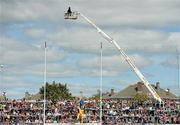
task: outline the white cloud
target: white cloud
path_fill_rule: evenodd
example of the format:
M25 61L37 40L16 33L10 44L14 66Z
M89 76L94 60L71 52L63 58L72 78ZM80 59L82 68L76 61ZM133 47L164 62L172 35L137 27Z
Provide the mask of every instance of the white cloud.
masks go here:
M34 63L43 63L44 61L44 49L40 47L40 48L36 45L31 44L15 40L7 38L1 38L1 44L2 46L0 47L1 51L0 58L1 56L0 64L17 64L26 65ZM57 51L56 48L48 48L47 51L47 56L48 62L53 62L58 61L64 58L65 54L65 53Z
M97 53L99 50L100 46L100 42L104 41L96 32L96 31L85 29L74 29L70 30L65 30L55 33L49 34L48 39L53 42L53 44L64 48L65 49L69 51L82 52L93 53ZM108 51L113 49L107 43L103 45L105 50L106 48L107 50Z
M168 38L168 45L174 47L174 50L176 50L180 51L180 32L173 32L175 33L170 33L170 36Z
M61 64L53 63L55 64L48 64L47 67L47 75L49 75L51 77L69 77L76 76L80 75L80 71L79 70L75 65Z
M12 77L14 76L18 76L19 79L23 78L24 76L29 77L36 77L43 78L44 72L44 64L42 63L38 63L36 64L17 65L10 65L4 66L3 70L3 74L6 76L7 75L11 75ZM47 78L55 78L66 77L79 76L81 74L79 69L73 65L64 64L56 63L47 63Z
M119 37L120 41L125 41L121 44L128 50L129 49L133 51L147 52L150 53L163 54L170 53L174 52L174 48L178 47L180 42L178 37L176 37L176 34L180 34L175 32L170 33L162 32L153 31L143 30L139 30L135 31L130 31L119 33L122 35Z
M1 84L0 82L1 86L1 90L2 90L6 88L6 89L9 88L7 89L18 88L22 87L25 88L30 87L30 85L28 84L23 83L22 80L21 80L17 77L13 76L9 76L5 75L7 73L4 72L2 73L1 74Z
M10 99L15 98L22 98L24 95L25 91L38 91L38 90L41 85L42 84L37 84L35 81L34 83L28 80L23 79L23 77L22 76L14 75L9 75L9 72L8 74L6 70L5 72L1 72L0 91L0 95L2 92L6 92L7 93L7 97L12 98Z
M177 15L179 14L179 8L180 4L179 0L149 0L143 1L135 0L137 1L127 0L120 0L122 1L116 0L112 1L106 0L94 1L96 0L86 1L80 0L67 2L66 0L45 0L47 1L41 0L36 1L32 0L25 1L21 0L15 1L16 0L10 1L5 1L1 0L1 4L2 4L1 8L2 12L1 18L1 22L17 21L36 20L40 20L59 21L63 19L63 13L70 4L73 9L80 11L84 13L93 19L97 21L98 24L109 25L132 26L160 27L162 26L175 25L179 24L180 20Z
M180 25L180 20L178 16L179 10L178 5L180 5L179 0L155 0L140 1L122 0L120 1L116 0L114 1L102 0L98 2L93 0L91 1L85 1L80 0L76 1L71 1L72 8L79 10L83 12L98 25L110 28L103 28L107 33L114 37L123 48L127 50L144 52L153 53L157 53L172 52L175 47L179 46L179 33L171 33L155 31L150 30L146 28L141 30L134 29L132 30L119 30L123 27L140 27L160 27L173 26ZM63 20L63 14L64 10L70 5L67 1L50 0L44 1L43 0L35 1L34 0L26 1L18 0L20 1L7 2L2 1L2 21L6 22L10 21L14 22L19 21L27 21L31 20L38 21L53 21L53 23L60 30L54 29L53 33L52 31L47 32L44 28L31 27L30 29L25 29L25 33L32 38L36 38L44 36L43 40L46 39L53 41L53 45L57 45L62 47L70 51L81 52L93 52L97 53L99 48L99 42L105 41L96 33L96 31L84 25L89 25L81 19L75 22ZM113 47L109 47L109 44L104 44L104 48L106 49L107 53L114 51Z
M45 31L42 29L36 29L30 28L32 29L28 29L25 31L26 35L31 36L29 37L36 38L43 37L45 35Z
M63 14L61 7L62 9L62 4L59 4L62 2L56 1L53 2L49 0L45 1L42 0L38 1L33 0L27 1L20 0L16 1L15 0L11 1L5 1L1 0L1 4L2 4L1 8L2 12L1 17L1 22L23 21L32 20L32 21L35 20L42 19L40 20L46 19L50 20L54 20L58 19L57 17L57 13L62 12Z
M130 68L122 58L124 57L117 55L113 55L115 56L107 56L103 57L103 75L106 76L115 76L130 69ZM100 58L96 57L95 58L91 58L82 60L79 62L79 65L85 68L89 68L88 71L88 72L90 75L94 75L99 76L100 74ZM153 64L154 63L150 60L141 56L137 55L131 55L130 57L135 64L140 68L146 67Z
M161 65L165 67L178 69L178 58L176 58L178 55L178 53L173 56L175 57L170 57L165 60L164 59L161 63Z
M180 43L179 32L160 32L149 30L120 30L113 34L108 30L104 32L106 32L113 35L111 35L124 50L129 52L138 53L145 54L143 53L156 54L165 54L174 52L174 49L180 47ZM100 42L104 42L103 43L104 54L111 54L115 52L117 52L116 51L113 45L109 43L100 36L95 30L91 29L92 30L85 28L76 28L78 29L72 28L74 29L66 29L52 33L50 33L46 35L51 42L52 40L52 44L55 45L62 47L67 50L70 51L78 52L95 53L99 53L100 46Z

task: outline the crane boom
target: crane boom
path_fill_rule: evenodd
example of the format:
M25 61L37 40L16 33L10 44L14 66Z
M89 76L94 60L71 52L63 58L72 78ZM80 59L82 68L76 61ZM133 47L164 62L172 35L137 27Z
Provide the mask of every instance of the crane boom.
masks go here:
M162 100L155 90L154 89L149 83L147 80L140 71L131 60L126 54L123 50L117 43L116 41L105 33L97 26L90 20L85 16L81 13L79 13L85 20L95 28L96 28L99 34L108 41L116 47L121 54L125 60L131 67L132 69L140 79L141 81L142 79L142 81L151 93L153 97L161 103L162 101Z
M154 89L149 83L147 80L140 71L131 60L126 54L123 50L117 43L116 41L104 32L90 20L85 16L82 13L76 12L74 15L66 13L65 14L65 19L77 19L78 15L82 16L85 20L95 28L101 36L116 47L121 54L125 60L130 66L132 69L144 84L150 92L154 98L160 102L161 104L162 100L159 95L158 95Z

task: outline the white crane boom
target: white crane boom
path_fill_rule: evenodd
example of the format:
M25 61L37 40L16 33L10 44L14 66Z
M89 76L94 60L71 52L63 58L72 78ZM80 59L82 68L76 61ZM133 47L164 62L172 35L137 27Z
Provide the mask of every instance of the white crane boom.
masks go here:
M95 28L96 28L99 34L104 38L115 46L121 54L125 60L131 67L136 74L148 89L154 98L160 102L161 104L162 100L155 90L154 89L143 75L140 71L131 60L126 54L123 50L117 43L116 41L105 33L90 20L85 16L81 13L77 13L81 16L90 24Z

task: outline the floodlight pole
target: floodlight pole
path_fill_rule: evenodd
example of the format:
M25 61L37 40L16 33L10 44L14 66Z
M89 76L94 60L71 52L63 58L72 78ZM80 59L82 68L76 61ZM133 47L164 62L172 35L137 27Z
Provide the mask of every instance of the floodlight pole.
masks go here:
M180 80L180 77L179 79L180 75L180 60L179 62L180 56L178 48L177 51L177 62L178 72L177 70L178 78L178 96L180 96L179 89L180 91L180 82L179 84Z
M3 71L4 65L1 64L0 66L1 78L2 86L3 84Z
M97 30L100 35L109 42L114 45L121 54L125 60L130 66L132 69L144 84L148 89L154 98L155 99L161 103L162 101L161 97L158 95L154 89L143 75L140 71L131 60L122 49L117 43L114 39L109 36L98 27L90 20L85 16L81 13L78 12L78 16L79 15L82 17Z
M46 107L46 68L47 68L46 64L47 66L46 62L47 58L46 60L46 52L47 46L45 41L44 50L45 48L44 55L44 101L43 114L44 115L43 120L43 124L45 125L46 121L46 115L45 117L46 113L45 115Z
M0 66L1 78L1 83L3 86L3 71L4 65L1 64ZM3 125L5 120L5 115L1 116L3 117L2 120ZM2 94L4 99L6 99L4 97L4 93L2 89L1 95ZM2 88L3 88L3 87L2 86ZM6 100L4 100L4 101L5 101Z
M100 125L102 125L102 76L103 75L102 68L102 54L103 50L102 49L102 43L101 41L100 48L101 46L100 51Z

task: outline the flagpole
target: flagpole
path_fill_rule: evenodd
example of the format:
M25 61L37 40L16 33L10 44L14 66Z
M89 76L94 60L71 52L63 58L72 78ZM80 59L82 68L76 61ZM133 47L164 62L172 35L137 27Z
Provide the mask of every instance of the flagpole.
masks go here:
M102 41L100 45L101 46L100 51L100 125L102 125Z
M180 58L178 48L177 50L177 60L178 72L177 71L178 75L178 96L180 96L179 90L180 88L179 81L180 83L180 77L179 79L180 75L180 63L179 58L180 60L179 56Z
M2 86L1 85L2 89L4 85L3 78L3 71L4 65L1 64L0 67L1 76L0 77L1 77L1 81L2 83L1 82ZM4 99L4 90L3 88L1 93L3 97L3 100L6 102ZM3 125L5 122L5 117L3 115L2 120Z
M45 125L46 122L44 121L46 120L45 116L46 102L46 50L47 46L46 48L46 43L45 41L45 45L44 48L45 46L44 50L45 48L44 55L44 104L43 111L44 115L43 120L44 125Z

